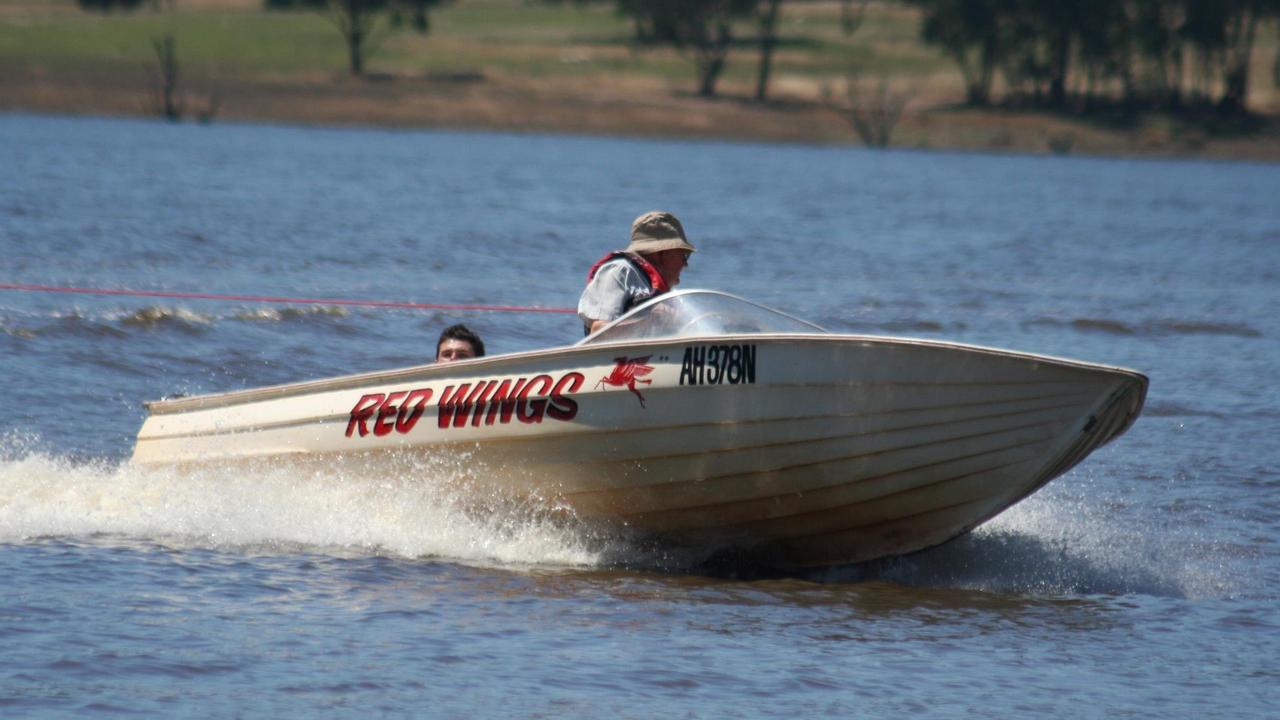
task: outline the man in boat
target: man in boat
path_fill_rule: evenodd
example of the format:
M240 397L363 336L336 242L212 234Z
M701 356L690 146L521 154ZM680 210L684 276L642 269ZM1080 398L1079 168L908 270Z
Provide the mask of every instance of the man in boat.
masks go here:
M687 265L689 257L695 250L686 237L680 221L670 212L654 211L639 216L632 224L630 244L623 250L612 252L597 261L589 271L587 283L577 307L587 335L624 314L633 307L651 298L669 291L679 284L681 272Z
M463 324L455 324L444 329L438 339L437 348L436 363L443 363L472 358L483 357L485 353L484 344L479 336Z

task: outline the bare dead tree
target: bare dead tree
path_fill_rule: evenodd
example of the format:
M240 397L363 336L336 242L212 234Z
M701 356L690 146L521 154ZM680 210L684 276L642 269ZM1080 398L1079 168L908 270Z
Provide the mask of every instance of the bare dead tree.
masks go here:
M199 107L192 107L190 87L192 83L182 80L189 76L182 72L176 46L176 39L172 33L167 33L151 40L155 56L151 85L152 101L149 110L152 114L172 122L179 122L190 114L201 123L211 122L220 108L222 99L214 70L210 70L202 80L194 84L204 87L202 93L204 101Z
M180 121L185 109L179 86L179 62L177 56L176 43L172 33L165 33L162 37L151 39L156 58L153 87L154 97L154 110L156 114L172 122Z
M892 88L887 76L880 74L877 79L865 80L856 72L846 76L845 103L837 103L830 100L828 87L826 105L852 126L864 144L870 147L883 148L890 145L893 133L914 93L910 90L900 90Z

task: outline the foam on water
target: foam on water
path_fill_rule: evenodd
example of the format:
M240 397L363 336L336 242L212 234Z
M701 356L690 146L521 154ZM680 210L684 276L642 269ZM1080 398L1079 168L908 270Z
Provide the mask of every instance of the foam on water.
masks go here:
M270 323L319 317L346 318L352 314L345 308L340 306L324 305L292 307L257 306L238 310L231 315L233 319L245 321Z
M290 306L259 305L247 306L232 306L219 310L202 309L198 311L182 305L149 305L138 307L130 305L126 307L110 307L91 309L76 307L43 312L19 312L11 308L0 308L0 332L27 339L48 335L93 338L105 336L126 337L131 332L162 332L175 331L187 334L202 332L224 321L270 324L298 321L331 321L348 319L352 313L345 307L328 305Z
M170 546L252 550L306 547L326 552L391 555L410 558L443 557L483 566L500 565L589 566L599 564L599 556L579 534L549 516L510 506L479 512L451 487L450 467L437 465L397 476L363 477L322 469L300 470L293 467L154 469L104 462L79 463L27 449L30 441L8 438L0 455L0 542L11 543L41 537L109 535L150 539Z
M193 330L210 325L216 320L215 316L181 307L170 308L158 306L149 306L136 310L110 313L106 316L121 325L149 329L170 326L185 330Z
M114 536L148 539L175 547L284 551L300 547L336 554L375 554L409 558L438 557L481 566L646 566L673 562L617 538L605 539L528 506L492 503L479 508L459 484L465 459L419 463L390 474L363 472L359 466L302 468L278 465L247 468L153 469L101 461L80 463L31 449L33 441L9 436L0 449L0 542L20 542L28 538ZM1220 597L1233 594L1221 552L1168 535L1160 528L1135 527L1119 521L1098 502L1043 490L968 535L937 548L850 573L837 571L818 578L836 581L872 577L910 585L930 585L991 591L1060 594L1142 594L1169 597Z
M942 546L887 563L876 575L883 579L914 585L933 585L989 591L1063 595L1143 595L1197 599L1235 596L1245 590L1237 586L1241 573L1231 567L1240 561L1229 549L1171 527L1160 527L1131 518L1123 508L1108 507L1116 502L1100 493L1074 497L1051 486L1015 505L972 532Z

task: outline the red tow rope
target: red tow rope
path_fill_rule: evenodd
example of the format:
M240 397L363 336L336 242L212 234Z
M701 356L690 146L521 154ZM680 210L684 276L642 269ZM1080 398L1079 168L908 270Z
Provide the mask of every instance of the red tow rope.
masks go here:
M510 312L576 314L576 310L569 308L554 308L530 306L514 306L471 304L445 304L371 300L327 299L183 292L150 291L144 290L54 286L33 284L0 282L0 290L91 295L143 297L178 299L232 301L262 303L324 305L464 311Z

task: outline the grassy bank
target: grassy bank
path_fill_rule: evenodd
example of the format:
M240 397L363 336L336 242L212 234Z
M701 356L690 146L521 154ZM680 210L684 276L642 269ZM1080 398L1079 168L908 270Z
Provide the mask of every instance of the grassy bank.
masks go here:
M432 13L432 34L387 33L370 59L366 79L348 77L344 46L330 21L317 13L266 13L258 0L177 0L171 9L100 15L83 13L69 0L0 0L0 109L141 116L154 111L156 63L152 40L166 33L175 37L183 88L190 108L206 108L225 119L420 127L455 127L840 143L861 142L839 105L846 102L844 88L856 74L871 88L883 80L910 100L891 141L894 146L1036 152L1179 155L1280 160L1280 129L1270 116L1245 124L1160 116L1109 118L958 108L963 89L956 68L933 48L920 44L916 12L896 4L871 4L863 24L851 38L840 32L838 2L785 5L769 103L752 102L757 56L749 42L735 47L716 99L697 98L692 59L670 48L635 48L630 24L608 5L584 7L503 0L464 0ZM1269 72L1276 34L1271 27L1262 34L1251 97L1253 107L1275 114L1279 105Z

